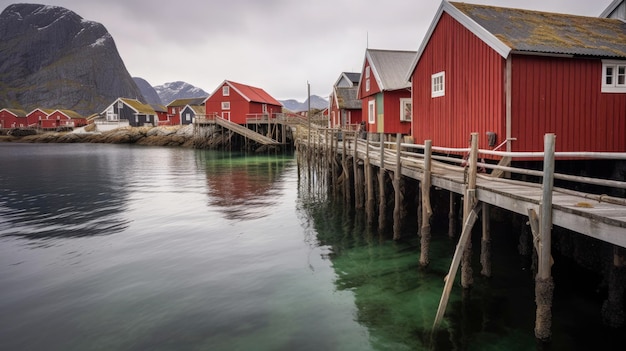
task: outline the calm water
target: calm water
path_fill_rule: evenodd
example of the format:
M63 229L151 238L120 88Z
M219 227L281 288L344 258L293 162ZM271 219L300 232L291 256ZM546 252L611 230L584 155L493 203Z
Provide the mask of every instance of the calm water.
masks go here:
M487 280L477 276L475 288L464 298L456 285L442 330L431 336L430 331L455 243L442 235L435 235L431 255L433 261L426 271L418 269L419 242L411 225L406 225L405 238L395 243L388 234L367 229L362 217L311 186L292 155L251 155L195 150L112 145L0 144L0 350L473 350L594 349L623 342L624 329L613 331L599 325L601 299L594 295L594 287L569 293L559 293L559 286L569 283L557 281L554 339L550 345L536 345L534 338L534 290L531 277L515 250L516 241L494 238L494 278Z

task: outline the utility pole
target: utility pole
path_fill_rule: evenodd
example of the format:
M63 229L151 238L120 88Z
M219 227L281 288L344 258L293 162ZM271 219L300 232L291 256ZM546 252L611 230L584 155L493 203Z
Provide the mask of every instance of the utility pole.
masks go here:
M311 116L310 97L310 84L307 80L307 112L308 132L308 147L310 153L311 143Z

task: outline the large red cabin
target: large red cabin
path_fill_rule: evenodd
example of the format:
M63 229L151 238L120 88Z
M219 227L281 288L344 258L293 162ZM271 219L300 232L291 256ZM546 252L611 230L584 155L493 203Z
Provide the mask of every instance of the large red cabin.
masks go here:
M207 116L218 116L230 121L241 125L246 124L248 118L269 118L282 111L282 104L262 89L226 80L204 101Z
M0 110L0 129L6 129L22 127L27 127L27 115L26 111L19 109L13 109L5 108Z
M443 1L409 72L412 89L413 120L412 133L417 143L430 139L434 145L453 147L467 147L471 132L479 132L480 148L492 148L505 141L507 151L542 151L544 134L556 133L556 151L626 151L626 42L620 40L626 33L626 24L620 20L559 14ZM488 132L496 134L490 144L487 136Z

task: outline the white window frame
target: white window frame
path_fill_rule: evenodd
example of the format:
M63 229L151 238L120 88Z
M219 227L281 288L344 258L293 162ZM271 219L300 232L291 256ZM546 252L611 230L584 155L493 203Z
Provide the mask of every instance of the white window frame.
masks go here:
M229 101L225 101L221 103L221 106L222 110L230 110L230 103Z
M445 71L444 71L433 74L431 77L431 97L433 98L438 97L445 96Z
M376 111L375 100L372 100L368 101L368 123L371 124L375 124L376 120Z
M368 79L370 78L366 79L365 84L366 91L368 91L369 93L370 89L370 79Z
M602 60L602 70L601 93L626 93L626 61L610 60ZM607 74L609 69L613 72L611 75Z
M230 86L226 85L222 87L222 95L225 96L229 96L229 91L230 93L229 87Z
M186 121L190 121L191 119L191 115L190 113L186 113L185 115L185 119Z
M400 121L405 122L410 122L412 119L412 103L411 98L401 98L400 101ZM407 104L409 107L409 113L408 118L405 114L405 111Z
M370 66L367 66L365 69L365 78L370 78L370 73L371 69Z

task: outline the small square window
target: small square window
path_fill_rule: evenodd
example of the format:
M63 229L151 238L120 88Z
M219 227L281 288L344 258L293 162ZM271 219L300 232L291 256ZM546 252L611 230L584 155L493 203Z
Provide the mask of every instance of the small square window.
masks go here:
M222 92L223 96L229 96L229 86L223 86L222 88Z
M230 102L222 102L221 104L222 110L229 110L230 108Z
M432 87L431 92L431 96L432 98L436 97L440 97L445 95L445 70L444 72L440 72L432 75L431 78L431 85Z

